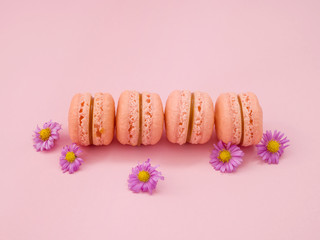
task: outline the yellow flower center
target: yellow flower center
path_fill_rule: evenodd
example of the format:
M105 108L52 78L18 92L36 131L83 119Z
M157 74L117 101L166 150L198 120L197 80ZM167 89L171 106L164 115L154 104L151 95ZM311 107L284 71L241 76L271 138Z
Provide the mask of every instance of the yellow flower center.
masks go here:
M72 152L67 152L65 159L70 163L74 162L75 158L76 160L76 155Z
M150 176L149 172L143 170L141 171L140 171L138 175L138 179L143 182L147 182L149 180Z
M278 152L278 151L280 147L280 143L274 140L270 140L268 143L267 148L269 152L274 153Z
M222 150L222 152L221 150L218 158L224 163L227 162L231 159L231 156L230 151L226 150Z
M43 129L39 132L41 140L43 141L47 141L51 135L51 132L50 128L45 128L47 129Z

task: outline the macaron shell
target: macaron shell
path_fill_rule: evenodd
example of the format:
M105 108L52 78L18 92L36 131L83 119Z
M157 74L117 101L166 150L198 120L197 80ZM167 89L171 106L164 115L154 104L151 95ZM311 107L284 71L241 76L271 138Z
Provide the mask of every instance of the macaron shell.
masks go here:
M79 143L78 132L78 115L79 101L81 94L75 94L72 99L71 102L69 109L68 118L68 124L69 134L70 138L73 143Z
M181 145L186 143L187 139L189 119L190 115L190 111L191 91L185 91L174 90L169 96L166 103L165 115L166 133L168 140L173 143L177 143Z
M207 142L211 139L213 133L214 125L214 105L212 100L209 94L205 93L202 94L204 94L203 99L204 97L204 112L203 129L202 138L199 143L202 144L206 143Z
M160 139L162 135L163 127L163 108L161 100L158 94L152 93L144 92L140 95L142 95L142 112L141 117L142 115L141 130L141 143L144 145L153 145L157 143Z
M241 140L242 130L241 110L240 107L237 94L233 93L222 93L218 98L215 105L215 126L217 138L225 143L231 142L233 144L239 144Z
M162 101L159 95L154 93L153 95L152 93L153 109L153 120L151 134L151 140L150 144L153 145L160 141L163 132L164 118L163 106Z
M114 101L111 95L107 93L96 93L94 97L93 113L92 126L92 139L94 145L107 145L111 143L113 139L114 133L114 119L115 115L114 114L115 110Z
M194 92L194 96L193 123L190 139L189 143L196 144L203 144L207 142L208 142L212 135L214 124L214 110L213 103L210 96L206 93L202 92Z
M68 122L69 128L69 134L72 141L80 145L86 146L90 145L89 132L89 121L90 123L89 117L90 111L91 95L90 93L86 93L84 94L77 94L73 97L69 110L69 124Z
M244 132L243 137L243 141L242 146L247 146L254 145L259 143L262 137L263 131L263 116L262 109L255 94L253 93L247 92L249 93L243 93L239 94L239 97L241 101L243 116Z
M120 96L118 103L116 121L116 125L117 137L118 141L122 144L129 144L135 147L138 143L139 137L139 93L135 91L124 91Z
M176 134L178 128L179 120L179 104L178 106L180 95L180 91L176 90L172 92L171 92L167 99L165 109L165 123L166 135L169 142L176 143L177 139Z

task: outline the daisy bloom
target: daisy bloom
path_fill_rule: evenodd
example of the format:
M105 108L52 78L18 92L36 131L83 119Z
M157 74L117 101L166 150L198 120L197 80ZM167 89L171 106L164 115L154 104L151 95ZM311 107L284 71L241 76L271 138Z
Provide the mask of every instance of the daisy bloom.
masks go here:
M142 164L138 164L136 167L132 168L132 173L129 175L128 184L129 189L134 192L137 193L141 191L145 192L148 191L151 195L152 191L156 188L157 183L159 179L164 180L164 178L159 171L156 170L157 167L153 167L150 163L150 159L147 160L147 161Z
M36 130L34 132L33 139L34 145L33 145L36 150L37 151L50 150L54 145L54 141L58 139L59 135L58 131L61 129L61 125L56 122L52 122L51 120L49 121L44 124L42 129L41 129L37 126Z
M272 135L272 131L268 130L265 134L264 133L260 144L256 145L258 151L258 155L261 156L264 161L269 163L270 164L278 164L280 156L283 154L285 148L289 146L287 137L284 137L284 134L279 131L275 130L273 134Z
M221 141L220 140L216 146L214 143L214 149L212 150L210 163L214 168L216 170L225 173L223 172L227 172L229 173L234 171L242 162L242 158L244 155L243 151L237 146L236 145L232 145L230 141L228 144L225 144Z
M61 168L63 172L64 173L68 171L71 174L77 171L83 162L83 159L78 157L81 152L82 152L79 147L75 144L70 145L72 146L65 145L67 146L63 147L60 158L60 162Z

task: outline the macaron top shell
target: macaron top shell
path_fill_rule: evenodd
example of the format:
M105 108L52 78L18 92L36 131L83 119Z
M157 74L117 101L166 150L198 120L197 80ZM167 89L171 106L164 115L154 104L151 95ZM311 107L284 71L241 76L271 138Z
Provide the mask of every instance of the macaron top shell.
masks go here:
M71 141L75 143L79 143L78 138L78 123L79 119L78 112L79 112L78 105L80 97L81 94L75 94L72 99L71 102L69 109L68 118L68 123L69 135L71 139Z
M240 144L242 133L242 129L241 110L237 95L238 94L232 93L222 93L218 98L215 105L215 120L216 132L217 138L221 140L225 143L231 142L234 144Z
M89 115L90 117L91 99L92 99L91 94L87 93L83 94L76 94L72 99L69 110L68 124L69 128L69 134L72 141L73 142L81 145L86 146L90 145L90 131L89 127L90 121Z

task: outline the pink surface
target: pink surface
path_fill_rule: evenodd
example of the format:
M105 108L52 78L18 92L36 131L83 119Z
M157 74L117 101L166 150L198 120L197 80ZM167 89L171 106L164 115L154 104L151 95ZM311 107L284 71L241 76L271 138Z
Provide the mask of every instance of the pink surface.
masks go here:
M320 1L312 1L114 1L9 1L0 1L0 100L2 104L1 130L0 219L0 240L25 239L142 239L271 239L320 239L320 196L319 125L320 27ZM59 155L63 146L70 143L67 127L68 108L73 94L80 92L110 92L116 101L125 89L158 92L164 104L170 92L181 88L208 92L214 102L221 92L254 92L258 97L264 113L264 129L277 129L283 131L291 141L278 165L267 165L257 158L255 148L244 148L245 156L244 162L234 174L222 174L214 170L208 163L215 137L204 145L184 145L170 144L164 136L157 145L139 147L123 146L114 139L110 146L84 148L84 163L75 175L62 174L59 167ZM127 178L132 167L150 157L166 178L159 183L154 195L134 194L127 190ZM37 153L32 146L31 134L37 125L50 119L62 123L61 138L50 152Z

